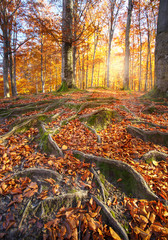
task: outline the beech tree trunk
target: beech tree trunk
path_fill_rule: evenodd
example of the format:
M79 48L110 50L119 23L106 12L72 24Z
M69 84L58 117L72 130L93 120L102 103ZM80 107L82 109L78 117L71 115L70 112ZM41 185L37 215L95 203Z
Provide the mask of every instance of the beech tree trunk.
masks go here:
M160 0L159 14L158 19L158 24L156 40L155 60L155 70L156 86L157 90L161 93L168 93L168 0Z
M10 97L9 85L8 72L9 65L8 54L8 41L7 30L7 26L6 28L4 23L3 34L3 76L4 92L4 97L7 98L5 97Z
M92 76L91 83L91 87L93 87L93 83L94 73L95 63L95 59L96 51L98 42L99 32L98 34L99 28L99 22L96 30L94 33L94 51L93 55L92 70Z
M66 84L65 85L69 88L73 88L75 86L73 76L73 55L72 36L72 26L73 8L73 0L63 0L63 10L62 29L62 85Z
M125 61L124 66L125 64L124 69L124 89L129 89L129 63L130 53L130 49L129 45L130 45L129 39L130 31L131 19L133 7L133 2L132 0L128 0L128 8L127 23L126 27L125 44Z
M140 59L139 62L140 60L139 67L139 88L138 86L139 91L141 91L141 87L142 75L142 40L141 25L141 0L139 0L139 17L138 15L139 19L139 38L140 50L139 55Z
M110 20L110 24L109 35L108 50L107 66L107 85L108 89L110 87L109 78L110 61L111 51L111 45L114 33L114 28L113 24L114 20L114 9L116 2L116 0L111 0L110 3L110 15L111 13Z

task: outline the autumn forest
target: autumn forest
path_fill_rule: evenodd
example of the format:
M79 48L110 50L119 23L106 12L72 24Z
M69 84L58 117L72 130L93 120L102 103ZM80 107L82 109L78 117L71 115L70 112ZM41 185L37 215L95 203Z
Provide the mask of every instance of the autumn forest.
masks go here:
M80 1L73 1L72 14L71 33L67 33L70 37L72 42L73 68L73 79L75 84L78 88L83 89L90 87L109 87L115 90L125 88L124 79L124 71L126 28L128 20L128 12L130 13L129 48L129 83L126 87L136 91L148 91L154 88L155 80L155 42L157 30L157 23L159 4L159 0L150 1L142 0L129 1L121 0L116 0L96 1L92 0ZM63 7L61 1L56 1L51 3L48 1L16 1L1 1L1 43L0 47L1 55L0 95L4 96L3 85L3 58L6 53L8 56L8 81L10 95L30 93L49 92L58 90L61 84L62 62L62 43L63 39L62 30L62 13ZM5 48L4 39L4 28L3 21L5 21L7 46ZM13 94L11 85L13 85Z
M168 235L168 46L168 0L20 0L0 0L0 239L9 240L168 240Z

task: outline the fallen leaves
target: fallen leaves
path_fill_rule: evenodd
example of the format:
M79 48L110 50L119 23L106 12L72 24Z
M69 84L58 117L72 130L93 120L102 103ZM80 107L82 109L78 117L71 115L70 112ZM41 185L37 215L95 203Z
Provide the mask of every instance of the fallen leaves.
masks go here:
M73 208L61 208L57 213L57 214L54 219L46 223L44 226L48 231L49 233L50 239L57 239L57 237L64 239L91 239L89 238L100 240L100 239L104 240L108 238L108 239L117 240L122 240L119 236L112 228L107 226L108 225L103 225L101 218L100 211L101 211L101 207L96 205L96 204L91 197L90 201L85 203L86 204L81 205L81 202L78 202L77 207Z
M152 235L154 235L159 239L166 237L165 240L168 236L168 218L165 216L168 216L168 207L164 206L161 202L151 201L132 199L126 198L124 201L127 208L128 208L133 219L131 223L130 224L132 231L131 235L131 239L135 238L136 240L136 236L140 236L141 238L139 239L145 239L150 240Z

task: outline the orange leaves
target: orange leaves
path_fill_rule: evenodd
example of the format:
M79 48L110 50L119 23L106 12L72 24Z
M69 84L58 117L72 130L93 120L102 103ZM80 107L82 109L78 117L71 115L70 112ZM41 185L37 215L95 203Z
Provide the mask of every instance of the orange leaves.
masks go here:
M63 151L67 150L69 148L65 145L63 145L62 148Z
M24 197L28 197L29 198L33 196L37 191L38 193L38 187L37 183L33 182L32 181L24 191L23 194Z
M130 225L132 229L132 234L135 238L137 237L133 235L136 235L141 237L140 239L150 240L151 235L154 234L157 236L164 237L168 237L168 227L167 229L168 224L168 220L166 216L168 216L168 208L159 202L158 203L154 201L149 202L145 200L141 200L139 201L135 199L127 199L129 198L125 199L126 206L128 207L133 220L130 224ZM166 215L163 217L164 213ZM157 221L160 220L160 222Z
M76 208L68 208L70 209L64 208L64 207L59 210L56 216L56 218L46 223L44 226L49 232L50 238L55 240L58 236L62 239L75 239L73 240L82 239L87 239L89 240L90 238L100 240L110 239L113 240L121 240L121 239L118 235L111 227L109 229L106 224L103 227L100 214L101 208L100 206L96 206L96 203L92 200L94 199L90 199L90 201L85 203L82 207L81 202L78 202L78 204Z

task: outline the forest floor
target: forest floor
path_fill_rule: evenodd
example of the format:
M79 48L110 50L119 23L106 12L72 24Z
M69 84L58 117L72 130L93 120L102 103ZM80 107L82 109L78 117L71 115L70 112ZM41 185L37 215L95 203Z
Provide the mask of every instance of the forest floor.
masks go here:
M152 99L140 93L125 91L113 91L101 89L90 89L86 91L78 91L63 93L54 93L24 96L7 99L0 99L0 239L54 239L103 239L123 239L164 240L168 239L168 99Z

